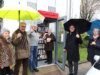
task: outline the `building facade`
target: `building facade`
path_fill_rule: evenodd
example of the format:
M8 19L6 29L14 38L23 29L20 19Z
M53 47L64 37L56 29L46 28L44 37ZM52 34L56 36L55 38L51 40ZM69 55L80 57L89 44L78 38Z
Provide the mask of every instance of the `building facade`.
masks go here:
M80 0L9 0L11 1L7 0L4 0L4 6L12 6L19 5L19 1L21 5L25 6L29 6L37 10L41 10L55 12L59 14L59 18L63 16L67 16L67 20L68 18L72 18L79 17L80 11L79 13L80 9ZM10 29L11 33L12 34L19 26L19 25L18 21L6 20L4 18L3 23L3 27ZM34 21L36 22L32 22L31 24L35 24L38 22ZM31 23L27 22L28 25L31 25L29 24ZM76 6L76 1L78 3ZM11 29L12 26L13 29ZM28 26L27 30L29 28Z

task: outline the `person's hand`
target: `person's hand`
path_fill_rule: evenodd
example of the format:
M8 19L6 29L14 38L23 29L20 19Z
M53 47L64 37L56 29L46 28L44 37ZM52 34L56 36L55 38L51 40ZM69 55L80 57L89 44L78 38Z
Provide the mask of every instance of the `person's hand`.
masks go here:
M31 27L31 33L35 32L34 31L33 27L32 29Z
M47 42L51 42L51 38L47 38Z
M66 52L66 49L63 49L64 52Z
M46 39L46 32L43 36L43 39Z
M20 33L19 33L17 34L17 38L19 38L23 35Z
M92 45L96 45L96 42L94 41L90 44Z
M76 38L80 38L80 35L78 34L76 34Z
M13 69L11 64L10 67L11 71Z
M1 69L5 68L4 67L3 63L1 66Z

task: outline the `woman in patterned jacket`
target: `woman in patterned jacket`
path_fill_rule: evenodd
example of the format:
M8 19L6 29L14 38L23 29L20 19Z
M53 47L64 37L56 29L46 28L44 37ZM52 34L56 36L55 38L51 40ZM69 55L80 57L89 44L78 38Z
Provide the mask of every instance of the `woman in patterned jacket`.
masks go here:
M10 65L13 65L14 61L14 56L13 47L9 39L10 39L10 31L6 29L2 29L2 31L0 37L0 75L4 75L9 74L10 75Z

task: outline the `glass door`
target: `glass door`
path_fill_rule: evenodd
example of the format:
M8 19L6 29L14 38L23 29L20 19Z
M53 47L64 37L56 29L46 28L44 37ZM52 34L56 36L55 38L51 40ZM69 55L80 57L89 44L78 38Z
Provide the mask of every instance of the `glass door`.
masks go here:
M64 18L59 19L56 23L57 23L56 26L56 40L55 53L55 62L64 72L65 68L66 56L66 54L63 50L65 45L66 33L64 29L64 24L63 26L64 22Z

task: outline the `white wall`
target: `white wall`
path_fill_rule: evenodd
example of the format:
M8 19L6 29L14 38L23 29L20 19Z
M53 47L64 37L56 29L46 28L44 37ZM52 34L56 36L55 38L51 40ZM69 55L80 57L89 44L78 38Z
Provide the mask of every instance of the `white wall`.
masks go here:
M56 0L56 12L59 13L60 18L61 17L66 15L67 14L66 11L67 9L66 8L67 0Z
M56 7L56 0L48 0L48 6Z
M59 13L60 17L62 16L66 16L66 14L68 18L79 18L80 16L80 4L81 0L61 0L56 0L56 7L57 11L56 9L57 13ZM70 1L71 1L71 9L70 7ZM70 11L71 10L71 13ZM71 14L71 15L70 16L70 14Z
M37 0L26 0L30 2L35 2L36 4Z
M12 20L14 21L5 19L3 21L3 28L6 28L10 30L10 37L14 31L19 27L18 21Z
M63 16L67 15L66 14L66 9L67 11L66 6L67 0L27 0L30 2L35 2L36 3L37 1L37 10L41 10L48 11L48 6L56 7L56 12L59 13L60 17Z
M37 0L37 10L41 10L48 11L48 0Z
M4 6L10 6L17 5L18 4L18 0L9 0L11 1L7 0L4 0Z
M80 8L81 0L67 0L67 13L68 19L73 18L80 18ZM71 6L70 4L71 1ZM70 7L71 7L71 8L70 9Z
M27 0L4 0L4 6L13 6L14 4L14 6L19 4L20 1L20 4L26 6L27 4Z
M81 0L72 0L72 18L80 18L80 6Z

